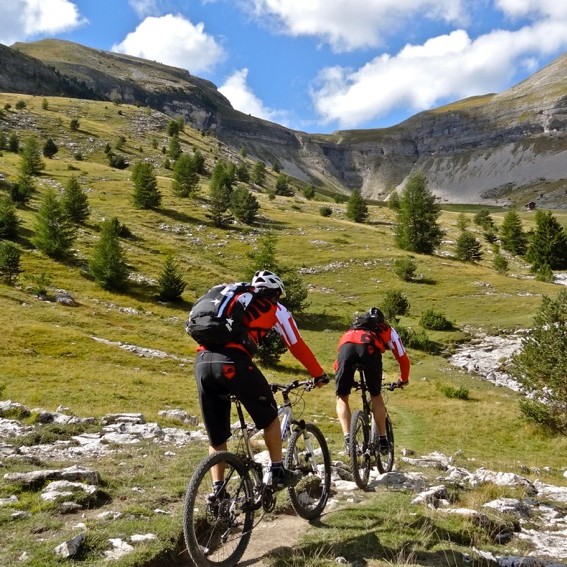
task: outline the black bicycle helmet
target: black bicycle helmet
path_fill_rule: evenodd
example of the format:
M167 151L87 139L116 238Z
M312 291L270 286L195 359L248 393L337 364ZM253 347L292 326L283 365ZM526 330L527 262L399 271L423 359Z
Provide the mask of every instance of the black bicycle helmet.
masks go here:
M376 307L372 307L364 314L355 316L352 325L353 328L364 329L371 331L378 330L379 326L385 323L385 319L384 315L381 310Z

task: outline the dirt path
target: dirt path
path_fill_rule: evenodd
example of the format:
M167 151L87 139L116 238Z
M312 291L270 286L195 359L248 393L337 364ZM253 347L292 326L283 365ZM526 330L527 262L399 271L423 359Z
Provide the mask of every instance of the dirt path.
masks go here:
M265 515L260 522L253 530L251 539L247 549L239 565L242 567L266 567L267 563L264 559L269 555L280 554L284 554L296 545L302 534L306 530L310 527L307 521L294 514L282 514L275 516Z

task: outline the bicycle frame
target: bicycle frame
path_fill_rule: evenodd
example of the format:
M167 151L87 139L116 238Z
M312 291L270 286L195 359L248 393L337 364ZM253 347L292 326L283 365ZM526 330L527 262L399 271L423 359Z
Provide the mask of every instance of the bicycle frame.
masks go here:
M272 475L269 469L262 472L262 465L254 459L254 452L251 445L250 440L261 432L255 426L246 421L241 403L236 396L231 395L230 399L235 405L238 417L238 421L231 426L232 431L240 431L240 437L238 447L243 449L247 466L256 473L253 476L258 499L262 500L266 499L271 502L263 506L267 510L272 504L267 491L271 491ZM292 403L289 396L290 391L302 385L307 389L312 389L312 385L304 386L310 381L302 382L295 381L285 386L277 384L271 384L273 390L282 394L283 401L278 406L278 417L280 421L280 432L282 443L288 441L292 432L292 424L301 427L305 427L305 422L294 420ZM305 439L309 450L313 452L309 439ZM256 498L255 509L259 508L261 504ZM261 486L257 485L261 482Z
M385 459L386 453L381 453L378 429L374 415L372 399L366 383L364 365L356 364L353 369L359 373L359 380L354 380L352 389L361 391L362 409L354 410L352 414L349 433L349 448L350 462L355 482L359 488L365 489L369 479L370 470L374 463L381 474L392 470L394 459L394 435L392 423L386 408L385 425L389 448ZM394 382L383 384L384 387L391 391L400 385Z
M185 540L189 554L198 567L224 567L235 565L242 556L249 541L254 524L254 513L262 508L266 513L275 509L277 491L283 488L280 483L276 488L272 484L271 466L265 467L254 459L255 454L250 439L260 431L246 422L242 405L236 398L230 398L235 404L239 420L231 426L238 439L237 452L225 451L215 452L204 458L193 473L186 493L183 518ZM271 384L272 391L281 393L283 401L278 407L282 440L287 443L284 465L286 469L300 473L300 477L286 488L292 508L302 518L312 520L320 516L324 509L330 493L331 475L331 458L324 435L316 425L294 417L293 406L296 402L290 399L290 392L295 389L310 390L314 387L313 379L302 382L296 380L288 385ZM212 482L215 477L213 473L219 465L224 470L222 487Z

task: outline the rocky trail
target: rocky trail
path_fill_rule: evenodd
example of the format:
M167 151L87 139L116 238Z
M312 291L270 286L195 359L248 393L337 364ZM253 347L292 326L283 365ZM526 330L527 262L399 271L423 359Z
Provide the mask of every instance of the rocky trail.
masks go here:
M532 549L528 557L496 556L481 549L471 549L469 559L463 558L464 562L482 559L491 567L550 567L567 564L567 486L555 486L514 473L480 468L469 470L455 464L455 457L439 453L417 456L399 447L397 453L398 470L382 475L372 472L369 490L376 493L390 489L409 491L414 494L411 505L428 507L438 515L455 514L465 516L494 534L495 541L503 544L517 540L528 540ZM100 489L100 476L97 470L79 465L50 469L38 466L35 470L23 473L10 473L10 463L15 461L72 463L91 462L108 457L115 451L149 441L155 443L166 456L178 447L206 438L195 419L176 409L171 417L185 422L188 428L162 427L155 423L146 423L142 414L117 414L104 417L100 422L100 431L76 436L68 442L39 445L17 445L16 439L47 423L92 423L92 419L73 416L62 408L55 412L40 410L36 425L26 425L24 421L8 417L17 414L22 418L31 413L30 409L9 400L0 403L0 463L4 470L3 483L24 486L41 485L41 499L59 503L62 515L81 511L81 495L95 495ZM307 529L317 529L302 519L292 514L259 515L242 566L266 567L273 554L290 554ZM519 345L519 336L483 337L454 354L453 364L502 386L515 389L501 363L497 371L493 361L508 357ZM521 498L497 498L483 504L477 509L453 508L447 487L458 485L463 491L488 483L500 486L520 487L526 496ZM335 455L333 459L333 493L322 519L342 505L353 505L371 495L356 488L347 466ZM68 541L53 541L54 554L69 558L79 553L87 529L85 523L77 522L75 536ZM109 540L106 560L119 558L153 535L149 533L132 536L128 542L118 537ZM8 510L13 521L25 521L31 513L20 511L19 498L15 490L11 496L0 499L0 509ZM181 543L176 559L155 560L145 567L182 567L191 565ZM111 521L119 515L109 503L88 511L99 522ZM494 511L513 518L514 530L509 525L494 525ZM29 556L28 550L22 549L19 563L24 565ZM336 563L349 563L346 559L337 556ZM539 471L525 470L526 474L537 475ZM567 478L567 470L557 472ZM155 513L173 513L165 509Z

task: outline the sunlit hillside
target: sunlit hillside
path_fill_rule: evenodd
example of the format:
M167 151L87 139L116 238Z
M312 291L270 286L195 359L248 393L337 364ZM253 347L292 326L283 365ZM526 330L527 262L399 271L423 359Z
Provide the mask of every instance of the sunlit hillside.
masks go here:
M37 189L28 205L17 209L21 224L16 243L21 251L22 272L13 286L0 282L0 309L3 333L0 343L0 398L53 411L62 404L76 415L100 417L113 412L142 412L148 421L161 421L157 412L166 408L180 408L199 416L192 364L196 344L184 333L184 321L195 298L220 281L241 280L262 237L269 233L277 238L277 256L282 265L297 268L309 290L309 307L297 317L303 336L330 374L338 340L354 313L382 303L387 290L399 290L407 296L411 308L398 324L426 333L438 346L436 355L410 348L411 387L389 398L399 445L422 453L436 450L451 454L464 450L465 456L492 467L549 466L554 482L566 482L557 476L567 448L565 440L550 437L523 421L517 406L519 394L493 385L451 367L446 357L457 345L484 333L491 335L529 328L544 295L556 297L561 286L534 280L524 262L508 255L509 273L502 276L493 267L494 252L472 220L478 206L444 208L439 220L446 233L441 249L433 256L414 255L418 276L413 282L402 281L394 272L394 261L408 255L393 244L395 214L385 206L369 205L369 221L357 224L347 219L345 205L319 193L311 201L303 196L304 185L290 178L295 197L269 197L277 175L268 163L265 187L249 185L260 204L259 220L251 226L236 222L224 229L214 227L207 216L209 176L201 176L197 197L177 198L171 190L172 170L166 167L167 125L171 118L146 108L63 98L0 94L0 129L8 136L15 131L22 142L35 135L42 145L50 136L60 149L34 181ZM133 451L119 463L100 463L111 498L135 512L172 502L177 514L186 479L194 463L205 454L202 445L164 461L152 451L143 459ZM88 195L91 216L79 230L71 258L61 261L49 259L32 245L38 206L47 187L61 191L70 176L76 176ZM131 272L128 290L120 294L103 291L89 275L88 265L102 220L115 216L133 235L121 241ZM151 161L157 174L163 205L154 211L133 208L131 166L141 160ZM336 418L333 383L307 397L305 412L316 416L334 452L343 446ZM205 156L209 175L218 159L254 164L244 155L231 152L214 138L186 127L180 137L184 153L197 147ZM158 302L156 286L167 254L173 254L187 284L181 303ZM482 243L483 259L475 264L454 259L459 216L463 212L471 219L470 228ZM21 156L5 149L0 154L0 195L17 179ZM454 324L452 331L424 331L419 324L421 314L430 307L442 313ZM265 368L268 378L282 381L303 371L288 353L277 368ZM159 519L163 540L176 541L179 517ZM108 144L131 164L120 171L109 166L104 150ZM438 386L467 387L471 401L447 399ZM519 211L525 231L534 226L534 211ZM387 353L384 360L389 379L396 379L395 359ZM62 289L74 299L74 307L55 302L55 297ZM0 461L4 469L29 470L29 463ZM58 539L60 527L42 516L40 523ZM489 213L499 226L507 210L491 208ZM145 487L146 496L132 496L131 483ZM23 525L10 538L24 537L34 526ZM39 284L47 287L47 300L36 297ZM553 211L565 228L567 212ZM320 215L322 205L332 208L331 216ZM71 131L70 120L79 119L79 130ZM0 496L10 493L0 479ZM16 110L18 100L26 101L24 109Z

